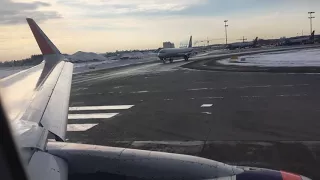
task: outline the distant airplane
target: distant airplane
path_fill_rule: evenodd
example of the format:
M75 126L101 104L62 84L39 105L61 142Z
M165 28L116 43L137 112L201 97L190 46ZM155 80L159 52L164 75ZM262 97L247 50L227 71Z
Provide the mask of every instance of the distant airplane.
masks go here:
M312 43L314 40L315 35L315 31L313 31L310 36L306 36L294 37L285 39L284 43L282 44L285 45L293 45L308 44Z
M191 55L193 50L192 43L192 36L190 36L189 44L187 48L165 48L160 50L158 54L158 56L163 63L165 64L168 58L171 64L173 62L173 58L176 57L183 57L185 61L188 61L190 56Z
M232 43L227 45L227 49L233 50L239 48L239 49L244 48L248 48L246 47L252 48L257 46L258 37L257 37L251 42L240 42Z

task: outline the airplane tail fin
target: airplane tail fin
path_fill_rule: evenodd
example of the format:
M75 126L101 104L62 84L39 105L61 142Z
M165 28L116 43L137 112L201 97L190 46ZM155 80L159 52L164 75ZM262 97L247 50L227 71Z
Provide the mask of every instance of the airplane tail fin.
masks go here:
M192 36L190 36L190 38L188 48L192 48Z
M315 31L313 31L310 36L310 40L314 40Z
M253 42L253 45L256 45L258 41L258 37L256 37Z
M29 18L26 18L27 21L34 36L43 55L56 54L61 54L59 50L57 48L50 40L40 28L33 19Z

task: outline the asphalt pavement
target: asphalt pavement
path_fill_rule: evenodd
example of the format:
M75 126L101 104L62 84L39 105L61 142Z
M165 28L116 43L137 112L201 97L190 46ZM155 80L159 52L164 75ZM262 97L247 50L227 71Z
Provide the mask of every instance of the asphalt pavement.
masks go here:
M182 68L187 62L181 61L170 64L152 63L74 75L70 103L69 123L67 137L69 142L76 142L103 145L120 146L174 152L196 155L239 165L257 165L279 169L293 170L298 173L303 173L312 177L319 177L316 171L320 166L319 160L320 120L320 74L288 73L242 72L207 71ZM291 161L291 156L296 157L296 161Z

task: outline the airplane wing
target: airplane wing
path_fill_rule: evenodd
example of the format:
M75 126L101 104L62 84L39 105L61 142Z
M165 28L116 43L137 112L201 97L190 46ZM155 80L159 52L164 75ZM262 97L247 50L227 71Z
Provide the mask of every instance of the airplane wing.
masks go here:
M27 21L43 55L43 63L5 78L0 81L1 89L5 110L10 121L15 138L20 149L22 149L22 158L27 162L29 162L28 169L37 169L38 173L41 168L38 166L47 162L51 168L60 169L64 162L60 159L44 152L47 144L49 134L51 133L60 141L64 141L66 133L68 109L73 69L73 64L66 61L64 57L57 48L50 40L35 22L33 19L27 18ZM34 165L39 161L43 162L36 167ZM60 172L65 172L65 167Z

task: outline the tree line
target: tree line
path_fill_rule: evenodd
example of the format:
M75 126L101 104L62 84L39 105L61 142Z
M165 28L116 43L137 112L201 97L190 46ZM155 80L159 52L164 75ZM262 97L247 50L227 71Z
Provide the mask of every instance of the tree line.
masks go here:
M12 60L10 61L0 62L0 66L2 67L6 67L23 66L32 66L37 65L41 63L43 59L43 55L41 54L37 54L39 55L33 55L29 58L24 59L20 60Z

